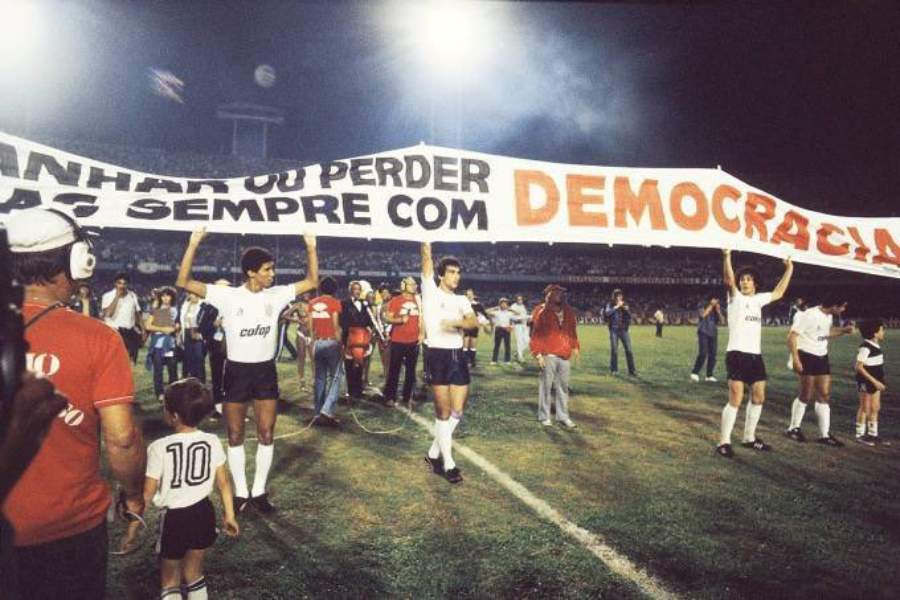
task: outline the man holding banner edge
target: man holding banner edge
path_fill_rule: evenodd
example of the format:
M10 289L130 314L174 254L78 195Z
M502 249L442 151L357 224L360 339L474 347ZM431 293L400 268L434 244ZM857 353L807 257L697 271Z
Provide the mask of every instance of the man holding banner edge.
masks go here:
M180 266L176 285L205 299L221 312L225 331L227 359L224 376L225 400L223 408L229 440L228 461L235 486L235 513L239 513L250 503L264 514L275 510L268 499L266 484L274 453L274 429L277 415L278 385L274 359L277 347L278 322L282 309L296 297L318 287L318 262L315 236L311 232L304 235L308 258L307 277L292 284L272 287L275 275L273 257L261 248L246 248L241 259L241 267L246 280L244 284L236 288L214 286L192 279L191 272L196 251L207 234L204 227L192 233ZM256 418L258 443L253 489L248 489L245 472L244 427L248 404L252 399Z

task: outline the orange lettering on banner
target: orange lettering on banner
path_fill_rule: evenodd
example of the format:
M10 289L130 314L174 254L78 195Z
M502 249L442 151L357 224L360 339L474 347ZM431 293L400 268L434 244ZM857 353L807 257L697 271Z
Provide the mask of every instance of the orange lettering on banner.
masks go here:
M720 185L715 189L712 199L712 212L715 219L721 228L725 231L731 233L737 233L740 229L740 222L738 218L729 218L724 211L724 202L726 199L736 201L740 199L740 191L733 187L728 185Z
M528 170L515 170L514 174L517 220L517 225L539 225L549 222L557 212L559 205L559 190L551 177L542 171ZM542 188L546 195L546 202L542 207L532 208L530 194L532 185Z
M691 231L697 231L705 228L709 219L709 208L707 199L704 193L694 182L683 182L674 186L670 195L670 208L675 222L684 229ZM683 211L682 202L685 197L694 198L695 210L692 215L688 215Z
M849 253L849 244L845 242L839 245L835 245L830 242L828 238L833 234L837 233L844 236L844 231L840 227L827 223L823 223L817 232L817 250L823 254L834 256L841 256Z
M665 218L658 189L658 181L651 179L643 180L636 196L632 190L629 177L616 177L614 181L615 211L615 228L625 228L629 226L627 222L626 213L630 215L635 224L640 224L644 213L649 211L650 222L652 230L666 230Z
M885 263L900 266L900 246L896 243L888 230L881 228L877 228L874 232L875 243L878 253L873 259L873 263L878 264L883 264Z
M862 239L857 228L852 226L848 227L848 231L853 240L857 245L854 252L854 259L863 262L868 262L868 256L871 252L871 250Z
M766 221L770 220L774 217L775 211L775 201L770 197L748 191L745 207L745 234L747 238L753 239L753 229L758 233L760 240L764 242L768 241L768 235Z
M567 175L566 179L568 211L570 225L579 226L595 226L604 227L608 225L606 214L585 211L583 206L591 204L603 205L604 199L602 192L605 182L605 177L601 176L573 175ZM584 192L585 188L599 190L601 193L589 194Z
M809 219L797 212L791 210L786 213L782 222L773 234L771 241L774 244L785 243L792 244L797 250L809 250L810 238L808 229Z

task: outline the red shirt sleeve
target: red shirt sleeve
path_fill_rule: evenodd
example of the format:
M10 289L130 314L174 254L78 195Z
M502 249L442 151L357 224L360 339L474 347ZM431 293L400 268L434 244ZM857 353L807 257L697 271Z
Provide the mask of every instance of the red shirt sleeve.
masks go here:
M96 367L91 396L94 407L98 409L118 404L133 403L134 387L130 360L121 337L113 329L108 329L97 336L94 344L96 360L93 361Z

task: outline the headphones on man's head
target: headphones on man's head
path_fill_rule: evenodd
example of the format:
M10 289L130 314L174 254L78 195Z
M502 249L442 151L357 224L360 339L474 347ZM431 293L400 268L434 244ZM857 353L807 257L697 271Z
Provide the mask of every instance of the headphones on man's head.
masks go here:
M93 245L88 234L77 222L73 217L55 208L47 208L46 210L54 213L64 219L72 228L76 240L70 245L68 267L68 275L70 279L75 280L89 279L92 275L96 264L96 258L92 251Z

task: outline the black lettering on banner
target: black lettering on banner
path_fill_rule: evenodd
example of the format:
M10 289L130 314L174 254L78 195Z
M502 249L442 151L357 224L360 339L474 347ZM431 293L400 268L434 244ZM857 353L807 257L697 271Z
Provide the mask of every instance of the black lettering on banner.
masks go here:
M205 199L182 199L176 200L173 204L173 216L176 221L205 221L209 219L208 210L208 201Z
M185 452L184 444L176 442L166 446L166 451L172 458L173 468L169 488L174 489L180 488L185 484L190 487L203 484L210 478L211 470L211 447L209 443L204 441L190 443Z
M68 162L65 168L52 156L33 151L29 155L27 166L24 175L25 179L37 181L39 179L41 170L45 170L61 185L77 186L79 177L81 173L82 165L76 162Z
M389 176L393 187L399 187L403 184L400 175L403 169L403 163L398 159L391 157L379 157L375 159L375 169L377 176L379 186L385 186Z
M115 182L115 191L128 191L130 187L131 179L130 173L124 172L117 172L114 176L108 175L102 168L96 167L90 167L89 176L87 183L87 188L101 188L104 183L109 182Z
M342 202L344 221L345 224L361 225L371 225L371 219L368 215L369 210L368 195L361 193L344 193L342 196Z
M186 193L200 193L204 187L208 187L211 192L215 194L229 194L229 187L227 182L223 180L192 180L187 183Z
M170 207L163 201L151 198L143 198L135 201L131 203L126 213L126 217L144 220L159 220L167 218L172 212Z
M339 202L335 196L327 195L301 196L301 201L303 206L304 220L308 223L318 223L318 215L324 215L326 218L326 222L336 224L340 223L340 219L337 213Z
M414 201L408 196L400 194L392 196L388 203L388 215L393 225L403 228L410 228L413 224L412 218L408 216L401 216L399 212L401 205L408 207L412 205Z
M266 211L267 220L271 222L278 222L281 215L287 215L299 212L299 202L293 198L285 197L266 197L264 200Z
M489 192L489 188L487 180L490 175L490 164L486 161L475 159L467 159L463 158L461 162L461 191L470 191L473 184L477 184L479 192L484 194Z
M22 210L37 207L41 205L41 197L40 193L34 190L28 190L19 188L15 188L9 198L4 202L0 202L0 213L5 214L9 213L14 210Z
M325 189L331 188L331 182L341 179L345 177L347 173L348 167L346 163L338 161L326 163L321 164L320 186Z
M373 164L374 159L370 157L366 158L352 159L350 165L350 175L352 183L356 186L361 185L375 185L375 180L372 174L371 168Z
M454 157L434 156L434 189L444 191L457 191L457 184L458 170L454 168L458 160Z
M301 167L300 168L290 171L280 173L278 177L277 187L279 191L283 193L302 190L304 188L305 176L305 168ZM292 172L294 175L294 182L289 184L289 179Z
M0 143L0 175L7 177L20 178L17 153L15 147L11 145L3 143Z
M263 176L266 178L264 182L259 184L256 182L257 176L250 176L244 179L244 186L247 191L259 194L266 194L271 192L277 179L275 173Z
M166 179L149 177L146 177L134 187L136 192L145 193L158 189L164 190L170 193L179 193L183 192L182 185L175 181Z
M406 175L406 187L413 188L424 188L431 179L431 167L426 157L419 155L411 155L405 157ZM414 172L414 167L418 165L420 172L418 178Z
M430 231L442 227L447 220L448 211L446 206L438 199L433 197L423 197L417 204L416 211L418 222L423 229ZM429 206L434 206L437 210L437 217L432 220L427 220L427 210Z
M73 214L77 218L83 218L90 217L98 211L99 207L95 205L98 196L78 193L65 193L54 196L53 202L61 203L70 206L74 206Z
M486 204L483 200L474 200L471 207L467 207L465 201L460 199L453 199L451 203L450 220L450 229L457 229L460 220L464 228L468 229L474 220L476 223L476 229L480 231L486 231L488 226Z
M212 220L217 221L222 220L226 211L234 221L239 221L245 211L252 222L261 222L265 220L260 207L257 201L253 199L247 199L236 202L229 199L217 198L213 200L213 215Z

